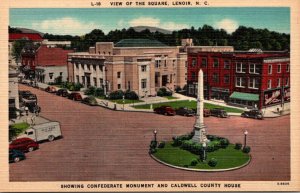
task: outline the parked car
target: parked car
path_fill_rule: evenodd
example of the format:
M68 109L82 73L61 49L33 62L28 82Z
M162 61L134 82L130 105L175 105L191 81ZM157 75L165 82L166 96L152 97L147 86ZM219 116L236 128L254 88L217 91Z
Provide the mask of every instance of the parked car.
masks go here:
M260 119L262 120L263 119L263 115L261 111L259 110L251 110L249 111L245 111L240 115L243 117L251 118Z
M96 97L94 97L88 96L90 97L85 97L81 102L88 105L93 106L97 106L98 104L95 98Z
M224 118L225 118L229 117L227 113L224 109L219 108L215 108L210 110L210 114L213 116Z
M82 99L82 98L81 94L77 92L72 92L74 93L70 93L68 96L68 98L72 100L81 101Z
M47 92L52 93L56 93L57 91L56 87L52 86L48 86L45 90Z
M175 110L175 111L177 115L188 116L193 116L194 115L194 111L190 109L189 109L186 107L181 107Z
M174 109L172 107L168 106L161 106L154 109L154 111L155 113L167 115L175 115L176 113Z
M209 109L204 108L203 111L203 116L205 117L209 117L211 114ZM197 108L193 109L195 116L197 113L197 109L195 109Z
M39 144L32 140L32 139L24 137L25 138L19 138L13 141L9 144L9 149L14 149L24 152L30 152L39 148Z
M14 163L21 161L19 160L23 160L27 158L26 157L24 153L18 150L14 149L9 149L9 162L16 162Z
M56 93L56 95L64 97L67 97L69 94L67 89L63 88L64 89L59 89Z
M20 90L19 92L19 96L23 97L23 96L27 95L31 95L32 93L30 91L26 90Z
M25 103L27 104L23 104L28 107L29 112L34 113L40 113L41 111L41 107L39 106L35 103Z

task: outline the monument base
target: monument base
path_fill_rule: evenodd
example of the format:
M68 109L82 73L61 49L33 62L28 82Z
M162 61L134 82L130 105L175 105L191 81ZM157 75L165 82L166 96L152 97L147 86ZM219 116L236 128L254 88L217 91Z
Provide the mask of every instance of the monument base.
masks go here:
M194 133L195 133L192 139L193 142L199 143L201 144L205 142L208 142L208 140L206 136L205 125L201 125L200 128L196 127L194 129Z

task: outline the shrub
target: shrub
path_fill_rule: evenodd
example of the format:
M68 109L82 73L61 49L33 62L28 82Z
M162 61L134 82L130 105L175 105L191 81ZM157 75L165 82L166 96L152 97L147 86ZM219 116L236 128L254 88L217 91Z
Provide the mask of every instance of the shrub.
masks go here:
M218 137L214 135L207 135L207 139L211 140L209 141L214 141L218 139Z
M100 96L104 96L104 89L102 88L96 88L94 95L94 96L99 97Z
M252 149L248 146L244 147L242 151L245 153L249 153L251 150Z
M157 141L152 140L150 143L150 149L155 149L157 146Z
M216 149L214 149L214 145L213 144L209 144L206 148L206 152L212 152Z
M157 92L157 96L172 96L172 92L168 91L167 90L167 89L163 87L164 88L160 88Z
M207 153L205 153L205 155L204 155L204 148L203 147L200 149L200 152L199 152L200 153L200 160L202 161L202 160L206 160L207 157ZM204 157L205 156L205 157Z
M191 151L193 143L192 141L186 140L184 141L182 141L182 143L180 147L185 150L190 151Z
M122 99L124 94L125 93L121 90L116 90L118 91L114 91L110 93L109 98L110 99L114 100L117 99Z
M138 100L139 98L139 97L136 92L128 90L125 92L125 98L127 99L134 100Z
M193 143L191 147L191 148L190 152L194 154L199 155L201 151L202 146L201 145L197 143Z
M242 144L240 143L236 143L235 145L235 149L240 150L242 148Z
M74 91L81 91L79 90L84 87L83 86L81 83L75 83L74 86Z
M217 160L215 158L211 158L208 163L209 166L214 167L217 165Z
M62 76L59 76L54 79L55 84L61 84L62 82Z
M198 162L195 158L194 160L192 160L190 165L192 166L196 166Z
M149 151L150 154L156 153L158 151L156 149L152 148L150 148Z
M176 92L178 93L179 92L182 90L180 86L176 86L175 91Z
M229 140L224 138L220 140L220 144L221 148L226 148L229 144Z
M158 148L164 148L165 146L165 142L163 141L159 143Z
M96 88L92 86L90 87L85 91L85 95L95 95L95 92Z

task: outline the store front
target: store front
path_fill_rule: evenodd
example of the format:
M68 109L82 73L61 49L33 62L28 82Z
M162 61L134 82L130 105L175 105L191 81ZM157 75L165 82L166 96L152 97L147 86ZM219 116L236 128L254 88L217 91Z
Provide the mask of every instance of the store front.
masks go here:
M229 104L235 105L243 107L254 108L258 108L259 104L259 96L258 94L246 93L238 92L234 92L230 95L229 100Z

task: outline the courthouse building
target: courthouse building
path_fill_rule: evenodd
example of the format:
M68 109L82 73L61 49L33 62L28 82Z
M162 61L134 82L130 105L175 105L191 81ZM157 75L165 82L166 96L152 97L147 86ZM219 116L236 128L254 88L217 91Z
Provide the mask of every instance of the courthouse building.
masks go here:
M194 46L191 39L184 39L181 46L168 46L155 40L141 39L125 39L115 44L112 42L97 42L95 47L90 47L89 52L75 53L68 54L68 67L69 81L83 84L86 88L90 86L103 87L106 93L117 90L131 90L136 92L139 96L143 97L156 95L156 92L159 88L164 87L172 91L177 87L183 88L186 84L187 78L187 49ZM219 50L228 49L227 47L215 47L215 49L219 48ZM228 47L232 50L234 48Z
M290 101L290 57L288 52L265 52L253 49L247 52L240 51L230 52L202 52L190 50L188 54L188 78L187 82L188 86L188 95L192 96L196 96L197 90L197 76L199 69L202 69L204 73L204 94L206 99L212 99L223 100L231 104L248 107L255 107L262 108Z

